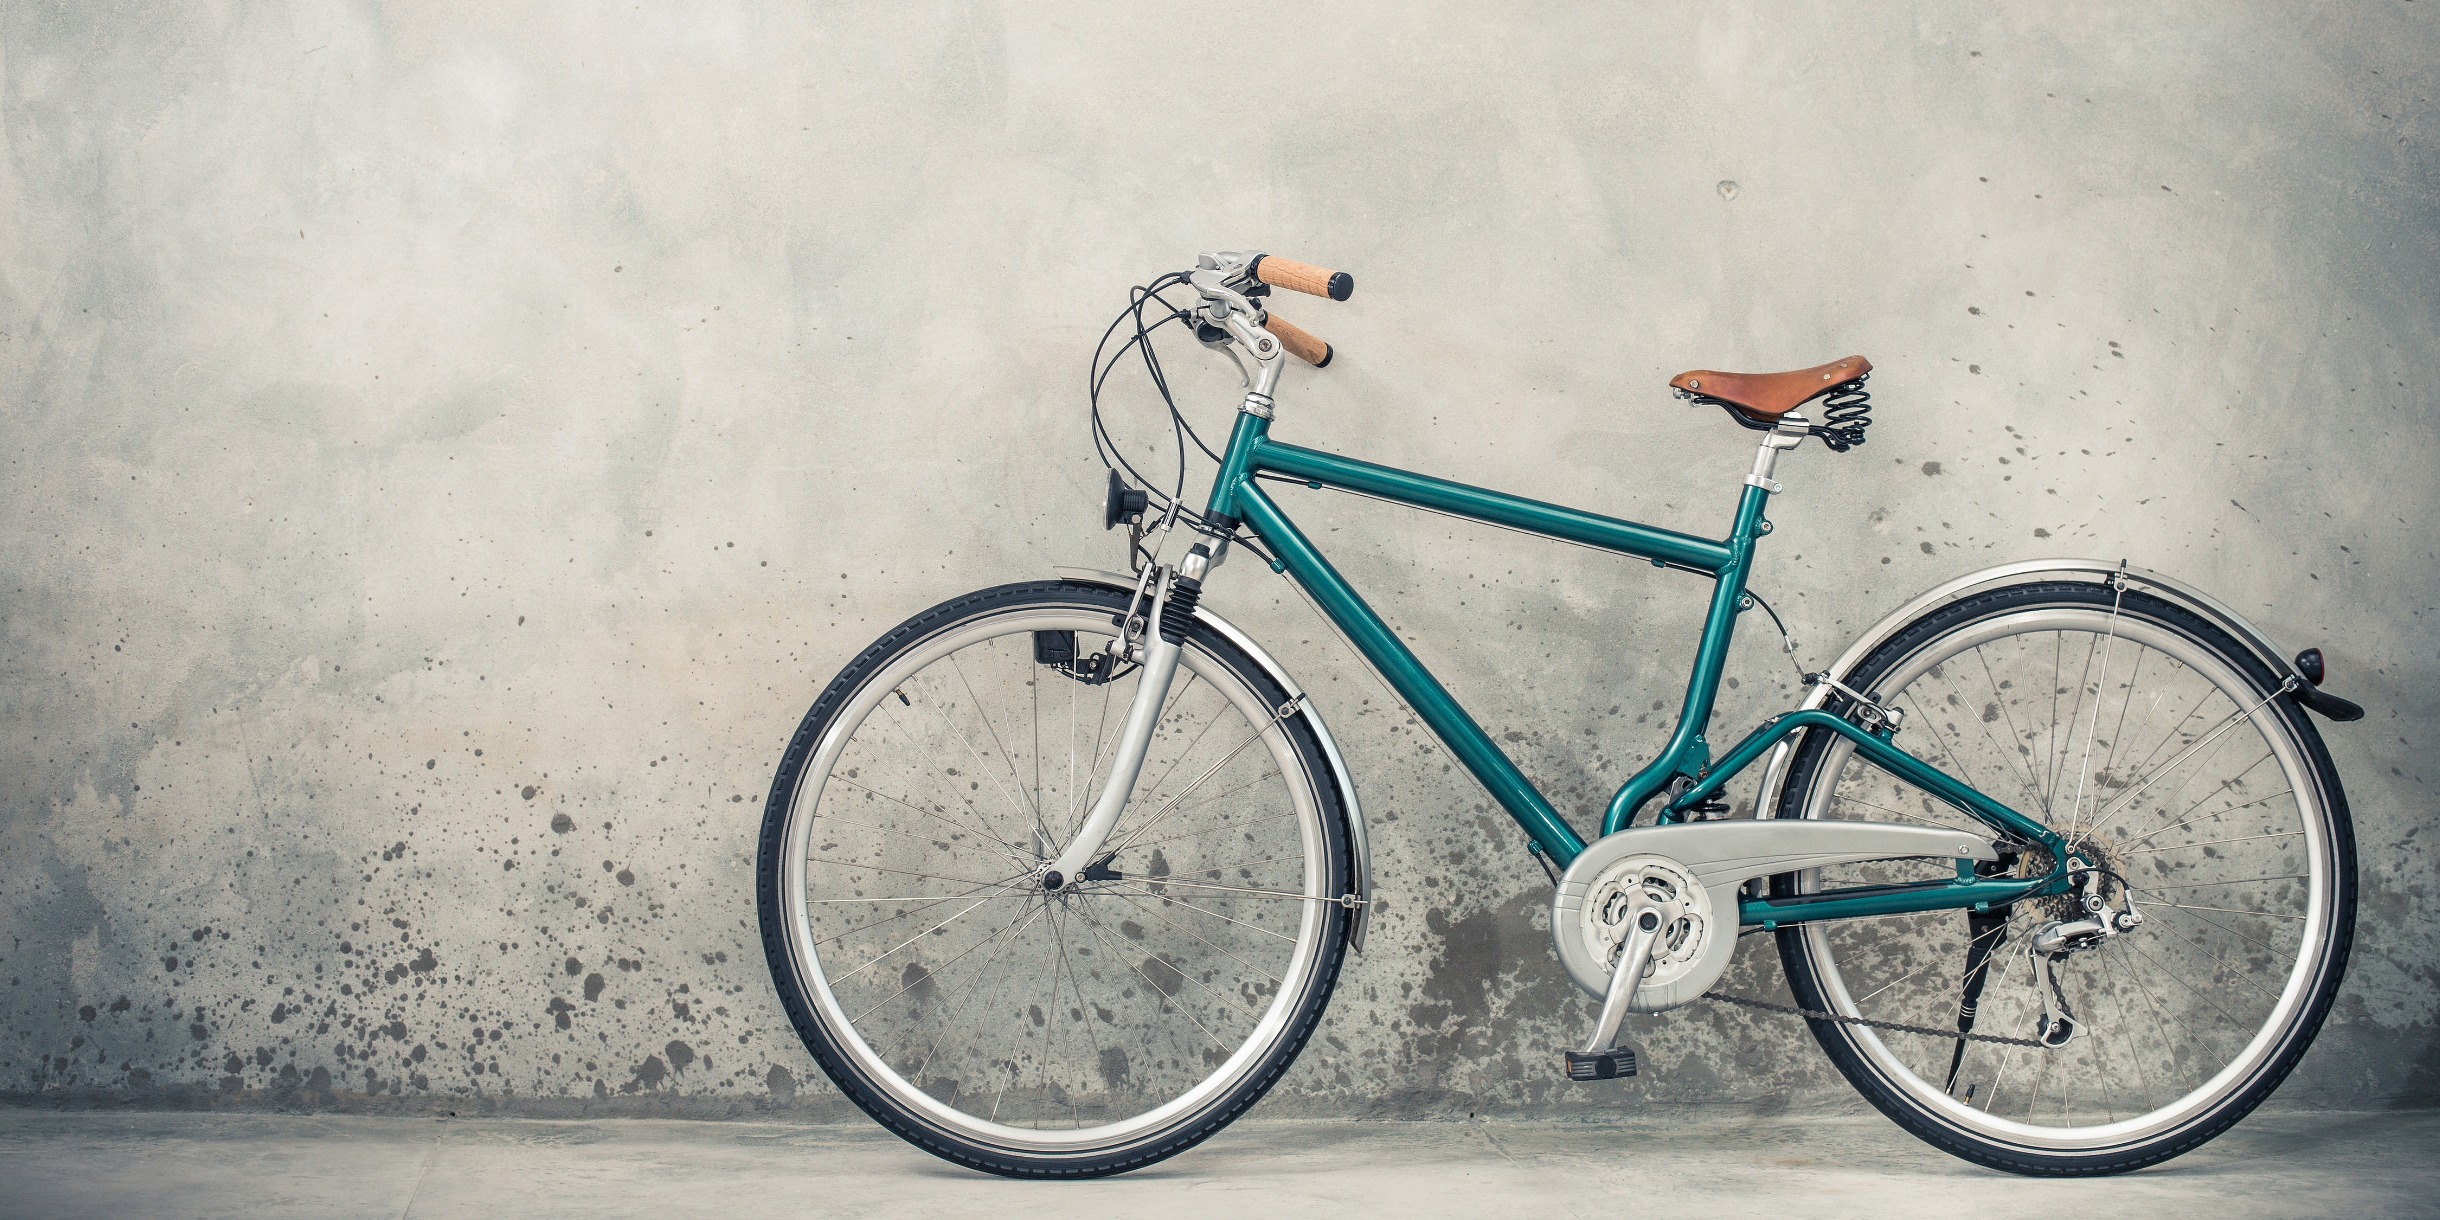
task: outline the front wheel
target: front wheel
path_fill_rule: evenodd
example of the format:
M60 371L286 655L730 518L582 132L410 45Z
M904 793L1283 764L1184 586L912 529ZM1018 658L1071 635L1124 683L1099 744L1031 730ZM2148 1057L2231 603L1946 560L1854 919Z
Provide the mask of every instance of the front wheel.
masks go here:
M2030 1176L2118 1173L2176 1157L2226 1130L2270 1095L2300 1059L2327 1014L2348 957L2355 912L2355 860L2346 800L2318 734L2267 667L2213 624L2158 598L2090 583L2040 582L1983 592L1924 614L1867 657L1845 681L1906 713L1900 743L1918 756L2057 830L2110 905L2129 900L2143 922L2117 935L2082 938L2063 952L2057 930L2089 915L2075 896L2040 898L1988 913L1948 911L1782 928L1778 946L1799 1004L1848 1019L1810 1021L1815 1035L1845 1077L1882 1112L1926 1141L1973 1162ZM1973 831L1971 819L1860 760L1844 739L1815 734L1795 752L1776 816L1918 822ZM1773 879L1777 895L1923 879L1923 861L1848 866ZM2053 863L2036 850L2020 860L2020 872L2040 876ZM2013 1042L1967 1040L1944 1032L1967 1029Z
M1332 774L1299 706L1242 651L1199 622L1189 634L1129 805L1104 843L1112 852L1055 892L1036 879L1094 806L1139 674L1100 662L1130 602L1127 591L1040 581L957 597L902 624L865 651L818 697L787 748L768 799L757 872L762 939L780 998L808 1048L839 1089L890 1130L947 1160L1010 1177L1085 1177L1137 1169L1195 1145L1251 1106L1287 1069L1319 1020L1339 972L1348 925L1349 841Z

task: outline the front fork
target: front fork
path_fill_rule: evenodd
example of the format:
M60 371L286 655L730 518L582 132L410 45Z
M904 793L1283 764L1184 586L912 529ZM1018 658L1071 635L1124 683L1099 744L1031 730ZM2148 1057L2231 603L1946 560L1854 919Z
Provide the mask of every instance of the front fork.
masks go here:
M1107 869L1108 859L1096 859L1130 799L1179 662L1185 636L1201 594L1203 580L1221 553L1198 541L1174 567L1154 565L1131 605L1117 647L1126 652L1142 648L1140 684L1125 721L1108 780L1078 832L1037 877L1045 890L1059 890L1096 866ZM1218 326L1227 336L1205 341L1237 361L1235 348L1242 347L1255 358L1252 370L1237 362L1248 391L1240 411L1267 421L1273 414L1272 392L1280 374L1284 350L1276 337L1259 327L1261 312L1229 293L1245 308L1222 311ZM1236 472L1224 468L1215 486L1226 488ZM1137 608L1151 595L1151 608L1138 625Z
M1141 650L1139 687L1129 708L1113 758L1109 778L1077 833L1037 876L1044 890L1057 891L1099 865L1106 868L1107 859L1095 860L1130 799L1181 657L1183 642L1212 559L1211 549L1197 542L1175 568L1160 564L1149 572L1142 587L1150 596L1150 610L1139 615L1135 609L1145 601L1141 592L1131 605L1116 646L1127 651Z

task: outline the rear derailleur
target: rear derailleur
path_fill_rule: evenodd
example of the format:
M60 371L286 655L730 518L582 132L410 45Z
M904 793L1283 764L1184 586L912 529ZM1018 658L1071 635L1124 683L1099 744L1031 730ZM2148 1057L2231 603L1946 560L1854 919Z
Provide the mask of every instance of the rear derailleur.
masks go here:
M2133 931L2145 921L2122 877L2087 858L2100 854L2089 847L2070 856L2068 864L2074 887L2072 893L2043 901L2044 908L2053 917L2035 928L2026 952L2036 977L2037 1000L2042 1006L2035 1026L2035 1039L2053 1050L2067 1045L2080 1028L2053 973L2055 962L2098 947L2115 937Z

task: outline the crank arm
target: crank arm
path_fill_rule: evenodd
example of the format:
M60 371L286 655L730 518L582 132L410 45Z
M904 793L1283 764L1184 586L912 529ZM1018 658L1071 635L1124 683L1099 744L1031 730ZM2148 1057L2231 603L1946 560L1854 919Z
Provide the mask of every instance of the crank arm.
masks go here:
M1637 988L1649 965L1663 922L1659 909L1647 906L1637 913L1609 986L1596 1028L1583 1053L1592 1054L1609 1050L1614 1045Z

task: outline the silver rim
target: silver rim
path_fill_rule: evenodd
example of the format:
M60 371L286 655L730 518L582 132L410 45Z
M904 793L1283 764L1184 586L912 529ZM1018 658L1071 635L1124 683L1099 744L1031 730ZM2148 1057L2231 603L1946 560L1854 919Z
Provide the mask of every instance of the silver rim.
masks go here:
M2264 694L2208 648L2166 627L2106 608L2052 607L2009 612L1950 631L1901 660L1877 688L1908 715L1902 745L2068 835L2071 845L2124 877L2146 924L2053 966L2081 1031L2060 1050L1970 1043L1959 1060L1956 1039L1859 1027L1843 1031L1875 1072L1935 1118L1989 1140L2049 1151L2089 1151L2141 1143L2200 1119L2242 1092L2277 1055L2312 997L2332 936L2334 835L2314 770ZM1830 1009L1845 1015L1945 1029L1956 1027L1969 962L1965 916L1942 912L1807 926L1802 940ZM1806 816L1974 825L1962 814L1860 762L1844 743L1828 752L1806 799ZM2070 913L2020 903L1995 941L1974 1032L2020 1038L2033 1037L2040 996L2026 946L2036 925ZM1920 862L1888 862L1806 874L1803 890L1905 881L1928 875Z
M1135 794L1110 839L1120 880L1084 882L1058 897L1042 893L1029 874L1061 845L1090 805L1135 686L1132 675L1090 686L1035 662L1034 632L1072 632L1084 657L1113 633L1108 609L1029 606L966 621L903 652L858 689L824 733L791 800L782 871L791 957L819 1018L860 1076L915 1118L975 1143L1046 1157L1098 1153L1159 1137L1231 1097L1287 1034L1314 983L1331 912L1329 847L1314 782L1272 707L1227 666L1189 641Z

